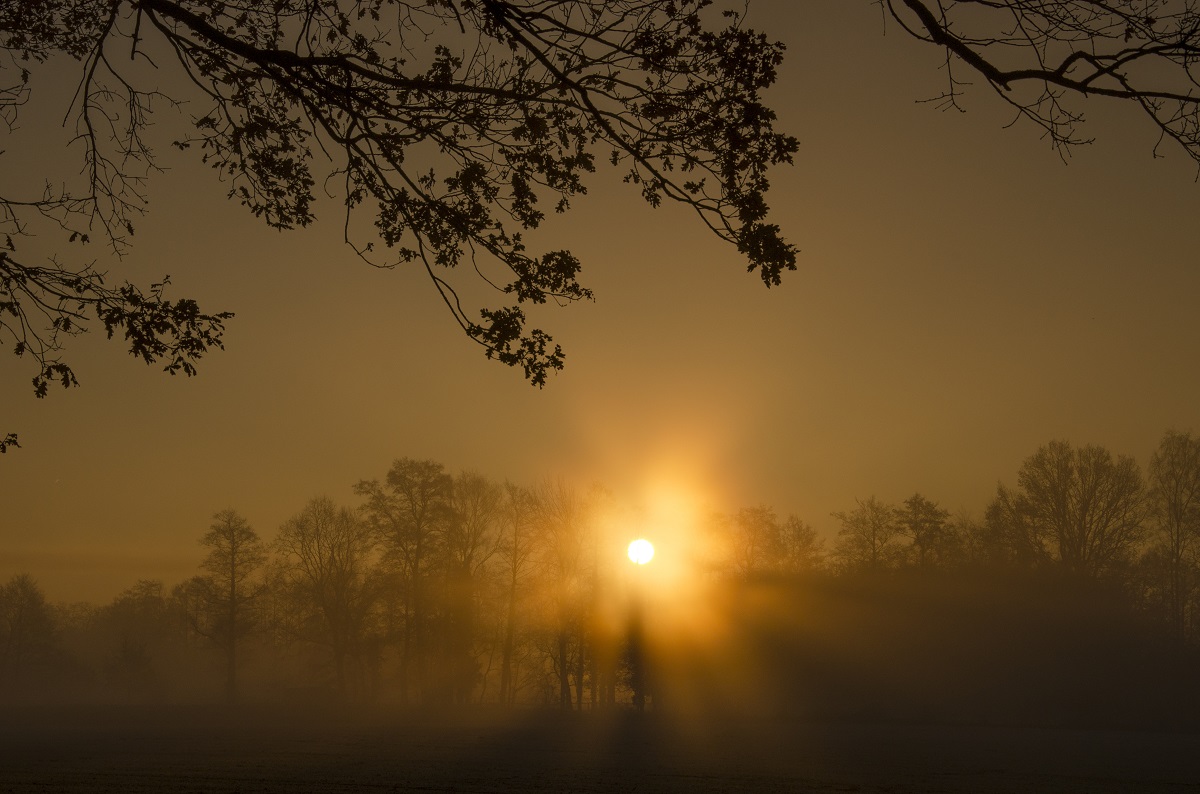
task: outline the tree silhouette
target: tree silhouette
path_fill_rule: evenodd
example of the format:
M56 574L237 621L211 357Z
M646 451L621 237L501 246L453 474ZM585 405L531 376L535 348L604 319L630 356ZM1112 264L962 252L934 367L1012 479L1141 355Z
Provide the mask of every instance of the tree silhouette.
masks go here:
M872 496L865 500L856 500L858 506L851 512L837 512L832 514L841 524L835 543L833 553L843 569L850 571L858 570L875 571L895 567L904 554L904 548L900 541L901 535L897 522L895 509Z
M528 489L507 482L504 487L501 511L501 542L497 552L504 586L505 614L500 681L500 703L511 704L518 688L516 672L516 639L518 628L518 606L533 573L536 536L537 503L534 494Z
M564 353L542 329L526 329L525 305L590 299L592 293L577 280L582 263L568 249L531 253L522 234L539 226L547 212L565 212L601 162L615 167L652 207L671 200L695 210L701 225L737 248L769 287L795 265L795 250L767 220L767 169L790 161L798 142L774 130L775 115L760 94L774 82L784 48L727 13L722 27L709 27L708 0L579 0L529 3L504 0L371 0L347 6L334 0L283 0L264 6L203 0L43 0L34 6L6 4L0 16L0 123L12 128L38 83L43 63L75 59L79 90L69 108L76 132L62 181L49 173L42 193L0 196L0 333L36 362L35 388L40 396L52 380L74 386L75 374L60 356L64 340L97 319L109 334L123 332L132 354L191 375L202 352L220 344L225 314L202 314L193 301L164 299L165 279L147 292L131 284L112 287L94 263L71 265L62 252L71 246L98 244L117 257L127 252L146 203L146 179L160 168L151 144L156 106L202 107L175 146L194 151L229 184L228 195L275 229L304 226L314 221L314 187L319 183L344 203L346 239L357 255L378 267L414 266L423 271L459 326L489 357L519 368L537 386L563 365ZM503 305L468 309L458 297L464 270L495 288Z
M732 534L731 565L736 576L749 577L769 571L778 565L783 552L780 526L774 509L761 505L756 507L740 509L734 518L730 529Z
M1166 565L1166 591L1170 622L1177 636L1182 637L1190 626L1192 617L1189 606L1197 587L1197 580L1200 573L1200 439L1193 438L1190 433L1170 431L1165 434L1151 459L1148 472L1148 481L1156 548Z
M589 586L593 580L588 569L591 526L588 522L588 506L582 494L562 480L546 480L539 483L534 492L537 506L536 524L540 538L538 555L548 609L551 635L549 653L557 684L560 708L570 710L572 706L571 676L575 671L579 705L582 709L582 676L587 649L584 633L588 621L585 613L590 603Z
M503 493L498 485L475 472L463 472L453 479L448 502L448 515L441 544L445 555L445 624L446 675L454 701L460 703L468 702L477 677L477 667L474 648L478 633L477 624L478 604L485 567L496 553L500 542L499 526Z
M42 591L30 576L24 574L15 576L0 586L0 692L15 694L31 684L31 680L47 662L55 643L55 631L50 611Z
M603 489L580 490L560 480L545 480L536 488L502 487L469 472L451 478L437 462L399 459L386 484L359 483L368 504L356 512L317 498L280 528L258 612L264 644L254 696L276 702L334 695L331 678L345 694L408 692L405 666L381 664L404 653L402 632L383 633L384 621L421 615L422 656L430 667L417 692L428 701L551 704L583 710L589 687L592 707L661 705L663 695L722 714L727 707L829 717L867 713L907 719L1003 719L1104 724L1190 718L1200 689L1195 680L1195 547L1191 536L1194 440L1189 433L1167 432L1152 459L1148 489L1143 490L1136 465L1103 449L1052 442L1024 461L1015 487L1002 489L983 524L961 514L950 521L936 504L915 494L901 511L872 497L835 516L842 524L833 552L836 568L813 575L821 563L821 540L813 528L764 504L720 518L709 537L696 536L724 565L699 558L694 573L706 586L653 595L653 568L616 569L615 540L634 524ZM251 573L261 552L241 515L227 510L214 516L206 572L165 592L159 580L140 580L105 607L49 604L28 575L0 584L0 695L13 702L78 695L178 702L214 695L219 681L196 625L210 638L246 622L242 614L220 626L232 597L223 603L217 581L236 574L236 556ZM419 537L410 530L426 514L420 609L385 611L385 576ZM1175 530L1183 533L1180 588L1185 630L1180 636L1171 597L1175 584L1165 551ZM674 604L704 616L688 628L654 616ZM1138 568L1130 568L1148 528L1152 541ZM928 565L898 566L917 560L923 543ZM230 537L248 544L232 551Z
M781 563L783 570L789 573L810 573L821 568L825 562L824 539L819 536L815 528L795 515L789 515L784 521L780 528Z
M1091 141L1079 132L1084 119L1082 102L1091 97L1104 97L1135 106L1159 129L1162 139L1173 141L1200 165L1200 94L1196 93L1195 61L1200 48L1200 12L1190 0L1116 0L1112 3L1089 0L1008 0L999 3L976 0L881 0L889 13L907 33L945 50L947 87L936 101L946 108L956 108L967 83L963 70L982 76L999 97L1013 108L1018 118L1034 123L1065 157L1071 148Z
M927 498L918 493L905 501L902 507L897 509L897 518L901 533L909 538L915 564L922 568L943 562L952 552L953 536L948 525L949 513Z
M1146 498L1140 469L1132 458L1123 455L1115 459L1105 448L1089 445L1075 449L1066 441L1052 441L1022 463L1015 490L1000 484L995 500L989 508L989 517L1021 555L1036 562L1056 562L1071 572L1094 576L1113 572L1127 565L1145 533Z
M401 669L401 693L407 699L409 687L414 685L423 696L427 681L427 652L430 628L429 582L437 562L446 524L450 517L449 501L454 481L441 464L434 461L402 458L394 461L383 484L376 480L360 481L355 487L355 492L366 499L363 508L364 517L383 546L385 563L396 573L401 591L403 615Z
M161 581L142 579L120 594L102 612L109 645L104 663L104 674L109 686L126 697L138 700L153 700L161 697L164 673L179 659L175 636L176 625Z
M282 559L285 576L295 598L295 606L305 612L313 639L330 649L338 693L344 696L362 688L367 640L376 591L369 574L374 541L369 530L351 510L337 507L330 498L311 499L301 512L284 522L275 541L275 548Z
M252 606L262 590L252 579L267 559L266 548L244 517L231 508L214 514L213 523L199 542L210 550L200 566L208 575L206 579L211 623L206 633L226 652L226 692L230 702L236 701L238 652L240 641L252 628Z

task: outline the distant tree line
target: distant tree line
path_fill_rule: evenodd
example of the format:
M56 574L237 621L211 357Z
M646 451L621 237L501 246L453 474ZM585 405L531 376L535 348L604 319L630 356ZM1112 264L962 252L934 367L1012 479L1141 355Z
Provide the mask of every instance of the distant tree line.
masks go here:
M50 604L32 578L21 574L0 586L0 699L36 696L85 699L313 699L432 704L540 704L579 710L609 707L643 698L641 670L622 617L614 608L623 577L612 540L625 532L619 507L608 492L549 479L527 488L469 472L451 474L438 462L401 458L382 477L355 484L356 507L313 497L266 542L235 509L218 511L200 541L207 551L197 575L168 589L158 581L140 581L105 606ZM708 553L696 575L718 588L741 633L724 640L785 658L771 676L809 681L808 702L821 680L825 692L870 693L861 666L876 656L905 682L880 688L918 701L958 680L925 681L953 658L957 676L1006 638L1055 648L1005 662L1036 677L1074 657L1061 638L1090 620L1099 632L1076 644L1142 642L1136 653L1186 667L1200 640L1200 439L1173 430L1165 434L1144 473L1134 460L1099 447L1050 442L1024 461L1013 484L1002 484L980 519L951 513L919 493L894 506L870 496L834 516L840 526L829 547L810 524L761 505L711 517L695 531L706 537ZM1100 679L1111 675L1090 650L1079 663ZM776 595L768 607L744 596L764 587ZM704 662L698 651L679 664L697 671ZM786 706L789 683L767 688ZM996 607L996 599L1026 599L1022 607ZM984 593L979 581L1005 583ZM730 648L705 651L716 660Z

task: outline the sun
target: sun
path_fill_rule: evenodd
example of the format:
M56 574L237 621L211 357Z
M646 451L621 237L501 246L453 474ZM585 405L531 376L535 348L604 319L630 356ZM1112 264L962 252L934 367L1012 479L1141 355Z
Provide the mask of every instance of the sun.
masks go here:
M648 563L653 559L655 551L653 546L648 540L639 538L633 541L629 544L627 553L630 560L634 563L640 565L644 565Z

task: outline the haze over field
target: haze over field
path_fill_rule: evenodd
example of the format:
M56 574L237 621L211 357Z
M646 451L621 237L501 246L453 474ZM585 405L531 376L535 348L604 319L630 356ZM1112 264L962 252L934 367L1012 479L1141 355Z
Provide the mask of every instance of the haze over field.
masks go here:
M1200 17L1191 0L875 0L290 0L242 5L211 0L0 0L0 580L0 789L18 791L530 791L1187 792L1200 778L1200 338L1196 328Z

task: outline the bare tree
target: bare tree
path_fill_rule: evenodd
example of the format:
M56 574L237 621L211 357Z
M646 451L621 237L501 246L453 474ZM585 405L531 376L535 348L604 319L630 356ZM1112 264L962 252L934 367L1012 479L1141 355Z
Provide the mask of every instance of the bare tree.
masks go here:
M1197 587L1197 580L1200 573L1200 439L1193 438L1190 433L1167 431L1150 461L1148 479L1156 551L1162 557L1167 569L1166 594L1171 625L1177 636L1182 637L1190 630L1192 616L1188 608Z
M772 570L778 565L782 551L781 529L774 509L765 506L740 509L733 519L730 529L732 533L732 568L736 576L749 577Z
M0 586L0 691L16 694L31 686L40 668L45 666L55 647L55 631L52 615L40 588L28 574L20 574Z
M210 550L200 566L207 574L209 609L212 620L205 632L226 652L226 692L230 703L238 700L237 681L238 649L242 639L253 629L253 607L262 590L262 585L254 580L267 558L266 547L244 517L231 508L215 513L212 525L199 542Z
M982 519L977 517L969 510L961 509L952 515L947 524L949 530L954 537L959 550L960 560L965 565L980 568L993 568L1011 564L1012 560L1012 547L1002 536L996 534L997 526L989 521L986 514Z
M583 636L588 601L586 589L590 579L586 570L588 541L587 511L584 498L576 489L560 480L544 480L535 490L537 509L537 526L540 538L539 561L550 611L552 642L551 660L557 681L560 707L569 711L572 706L571 673L582 669L586 646ZM579 682L581 706L582 702L582 681Z
M949 512L941 508L937 504L917 493L905 501L902 507L897 509L897 519L901 533L909 539L915 563L918 567L924 568L945 563L947 558L953 554L954 536L948 524Z
M527 489L506 482L501 510L502 539L498 552L503 568L506 598L506 617L504 631L500 688L500 702L506 704L511 703L516 691L514 664L519 600L531 574L536 546L535 522L537 518L537 505L533 493Z
M781 565L783 570L789 573L809 573L823 567L825 558L824 541L810 524L793 515L789 515L780 526Z
M275 548L282 559L283 572L299 606L306 611L313 629L313 638L330 649L337 689L342 696L364 687L371 616L377 593L369 574L375 541L368 527L349 509L339 508L326 496L311 500L300 513L284 522L275 541Z
M446 583L446 646L451 691L456 702L467 702L473 689L477 673L474 649L476 638L479 589L484 567L496 553L500 542L499 525L503 493L498 485L477 473L463 472L453 479L447 504L448 512L442 538Z
M499 544L498 521L504 493L500 486L485 477L474 472L463 472L453 479L447 504L448 515L443 536L443 547L449 565L471 576L475 576L496 552Z
M383 546L385 563L397 574L402 601L401 696L406 699L413 683L423 695L426 687L426 655L429 627L429 582L440 559L444 528L450 516L448 501L454 481L439 462L402 458L394 461L383 484L376 480L358 482L354 491L366 499L362 509L368 523Z
M904 556L904 547L900 540L901 534L895 515L895 509L872 496L865 500L858 500L855 510L848 512L837 512L832 514L841 524L834 547L833 554L843 569L850 571L858 570L875 571L895 567Z
M154 700L162 696L171 672L180 666L179 624L172 614L171 605L165 596L162 582L158 580L140 579L131 587L122 592L100 612L99 619L107 641L106 656L103 662L104 676L112 689L123 696L137 700Z
M1022 463L1015 490L1000 484L996 497L987 513L1009 543L1018 549L1018 555L1042 562L1051 561L1072 572L1094 576L1113 572L1126 566L1145 535L1146 499L1140 468L1132 458L1123 455L1115 459L1107 449L1090 445L1074 449L1066 441L1052 441Z
M1106 98L1137 108L1160 132L1162 140L1173 141L1200 165L1200 96L1197 67L1200 50L1200 12L1193 0L1003 0L878 0L906 32L945 51L946 89L936 100L943 108L960 108L960 99L971 75L982 77L1001 99L1012 107L1017 118L1033 123L1065 157L1071 148L1091 141L1081 133L1084 102L1091 97Z

